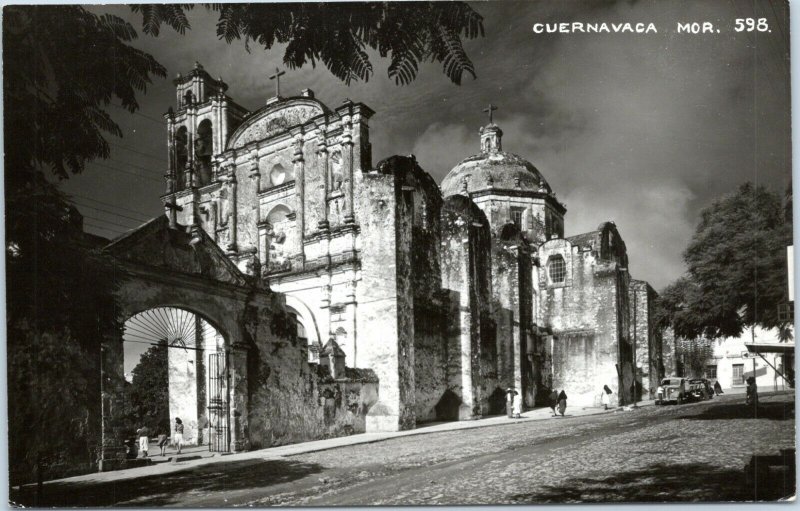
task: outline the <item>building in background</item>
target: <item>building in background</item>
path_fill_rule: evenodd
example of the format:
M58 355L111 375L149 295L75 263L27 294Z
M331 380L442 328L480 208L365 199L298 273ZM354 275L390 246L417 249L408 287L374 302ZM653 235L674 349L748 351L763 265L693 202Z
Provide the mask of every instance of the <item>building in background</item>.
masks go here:
M757 385L760 391L786 390L791 388L793 357L795 345L794 341L780 342L777 329L764 329L757 327L753 330L746 330L742 336L735 338L725 338L715 343L712 357L708 363L705 375L708 379L719 381L723 389L745 387L747 378L755 375Z

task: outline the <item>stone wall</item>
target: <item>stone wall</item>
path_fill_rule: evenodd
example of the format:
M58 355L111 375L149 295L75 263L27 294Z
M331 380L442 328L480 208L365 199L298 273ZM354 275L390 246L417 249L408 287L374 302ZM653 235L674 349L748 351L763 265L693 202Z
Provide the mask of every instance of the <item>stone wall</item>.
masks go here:
M456 400L460 401L458 418L465 419L479 417L490 412L490 397L497 387L497 345L494 320L491 316L491 236L488 222L482 211L465 196L456 195L446 198L442 211L442 227L441 258L442 286L450 299L448 321L452 326L448 331L447 351L448 357L447 367L448 389L452 392L446 396L452 410Z
M198 357L198 351L175 347L168 350L167 356L168 360L169 404L170 424L173 425L175 417L180 417L184 425L184 441L189 445L197 445L200 438L200 432L198 428L199 413L206 407L198 407L198 391L202 392L205 384L203 379L198 379L198 370L203 362L202 356Z
M660 380L663 376L663 362L661 336L654 326L653 321L653 311L657 294L647 282L632 279L629 291L631 310L632 337L636 344L637 377L641 380L641 395L643 399L652 398Z
M260 313L251 309L253 316L250 328L253 334L251 347L248 351L248 363L250 406L247 436L249 440L248 448L253 449L362 432L366 431L366 417L369 410L378 400L378 380L372 371L346 369L345 378L332 379L327 368L308 363L307 349L291 332L291 319L277 307L271 308L259 308Z
M532 408L536 400L536 385L528 352L534 353L534 340L532 334L532 287L530 275L530 259L526 244L514 223L508 223L498 229L493 238L491 258L492 264L492 291L494 303L493 315L496 327L497 353L497 392L490 408L492 413L501 413L504 406L504 400L499 399L507 387L515 388L523 400L525 408Z
M396 430L413 428L415 424L413 404L408 402L409 395L408 390L413 388L413 372L413 332L401 330L399 315L406 310L406 304L401 304L400 294L406 291L398 286L399 266L405 263L397 261L399 253L397 227L398 200L394 173L391 165L375 170L364 172L355 193L356 207L356 219L361 229L361 280L357 293L358 308L357 329L359 340L359 366L373 368L380 382L379 401L371 410L367 418L367 428L371 431Z
M447 345L445 333L447 329L447 298L442 289L440 257L439 252L441 244L441 215L442 201L439 189L432 177L422 170L412 158L405 160L410 167L404 182L406 192L413 197L413 209L404 221L411 224L411 237L408 252L411 256L410 283L413 295L414 371L415 415L417 423L439 419L436 408L447 390Z
M540 312L544 327L552 333L550 351L552 359L553 387L558 390L564 389L569 397L569 404L591 406L597 405L604 385L608 385L613 391L612 400L618 403L630 403L630 385L632 381L632 351L627 334L628 323L627 272L619 265L623 261L607 248L603 248L603 231L598 231L588 240L576 244L564 239L553 239L543 244L538 251L541 266L539 270ZM548 274L550 257L560 254L565 260L566 274L562 283L553 282ZM607 255L600 257L604 249Z

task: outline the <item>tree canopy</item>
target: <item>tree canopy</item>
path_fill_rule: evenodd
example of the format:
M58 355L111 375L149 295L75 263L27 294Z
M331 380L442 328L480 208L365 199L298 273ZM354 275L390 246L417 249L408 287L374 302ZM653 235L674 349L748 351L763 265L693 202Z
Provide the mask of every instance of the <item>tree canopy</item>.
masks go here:
M740 336L745 327L758 326L781 329L783 337L788 335L789 323L778 318L778 305L787 302L787 281L786 246L791 244L791 217L787 217L779 196L763 187L745 183L733 193L720 198L702 212L700 221L684 255L688 273L663 290L658 300L656 323L661 327L671 326L679 337L690 338L704 337L711 338Z
M366 49L374 50L383 58L389 58L388 75L397 84L408 84L416 78L420 62L441 62L445 74L454 84L460 84L465 73L476 76L474 67L463 47L462 38L473 39L484 34L483 17L464 2L328 2L324 3L205 4L205 8L218 13L217 36L229 43L235 40L243 40L248 48L251 41L269 50L276 44L287 44L282 61L291 69L322 62L334 76L348 84L356 80L368 81L374 69ZM143 14L143 32L157 36L163 23L182 34L191 27L184 11L192 9L192 5L172 5L151 4L131 6L132 11Z
M170 432L168 364L168 357L166 341L162 341L161 345L149 347L142 355L139 362L132 371L132 380L128 390L130 401L131 414L136 426L146 425L153 433L163 431Z

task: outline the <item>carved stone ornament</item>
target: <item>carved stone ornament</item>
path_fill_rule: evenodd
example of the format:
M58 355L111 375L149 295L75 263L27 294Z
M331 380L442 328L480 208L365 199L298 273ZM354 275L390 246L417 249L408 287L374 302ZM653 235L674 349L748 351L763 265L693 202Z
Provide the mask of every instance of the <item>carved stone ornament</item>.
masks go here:
M249 126L239 133L231 143L231 148L239 148L251 142L263 140L278 134L292 127L303 124L310 119L323 113L321 107L314 105L296 105L279 109L268 113L261 117L248 120Z

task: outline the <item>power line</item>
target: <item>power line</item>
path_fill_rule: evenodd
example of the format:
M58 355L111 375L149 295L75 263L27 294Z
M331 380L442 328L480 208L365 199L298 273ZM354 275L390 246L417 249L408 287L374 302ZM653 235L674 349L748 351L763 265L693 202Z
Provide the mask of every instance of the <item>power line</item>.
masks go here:
M160 124L165 126L168 124L164 121L141 113L137 111L131 112L124 107L113 103L111 105L130 114L137 115L144 118Z
M114 147L118 147L125 150L141 155L148 157L163 163L163 159L152 155L152 154L137 150L125 145L110 141L107 142Z
M99 200L83 196L76 194L69 194L73 197L93 202L116 209L127 211L131 213L140 214L145 216L149 216L147 214L137 210L134 210L106 202L100 201Z
M120 231L94 223L90 221L85 221L83 225L87 226L110 233L116 236L123 234L126 231Z
M122 224L110 220L102 219L104 218L95 217L88 215L84 215L83 214L84 218L88 218L95 221L104 222L114 226L121 227L127 230L133 229L134 228L138 226L130 226Z
M156 182L162 182L162 180L153 177L132 172L121 169L93 161L91 165L95 165L100 167L130 175L138 178L145 179Z
M160 176L164 176L162 172L157 170L153 170L152 168L145 167L114 158L115 157L109 157L110 160L121 163L128 166L142 170L148 172L155 173Z
M136 218L111 211L94 206L81 204L77 204L83 208L87 208L106 213L123 218L133 220L139 222L145 222L149 219L145 218L144 219L140 218Z

